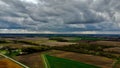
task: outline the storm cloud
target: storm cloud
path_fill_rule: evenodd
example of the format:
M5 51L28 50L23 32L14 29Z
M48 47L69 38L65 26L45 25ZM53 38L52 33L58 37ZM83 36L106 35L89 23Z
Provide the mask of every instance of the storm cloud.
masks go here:
M19 30L31 31L40 32L72 32L91 31L120 31L120 1L118 0L0 0L0 28L1 30L8 29L6 30L13 29L16 33L17 28Z

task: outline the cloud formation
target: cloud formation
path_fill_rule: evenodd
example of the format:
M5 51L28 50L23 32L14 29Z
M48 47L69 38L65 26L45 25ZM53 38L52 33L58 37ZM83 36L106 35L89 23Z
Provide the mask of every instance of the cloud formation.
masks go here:
M16 29L14 30L19 29L27 31L44 32L44 31L49 32L72 32L91 31L112 31L120 31L120 1L118 0L0 0L0 29Z

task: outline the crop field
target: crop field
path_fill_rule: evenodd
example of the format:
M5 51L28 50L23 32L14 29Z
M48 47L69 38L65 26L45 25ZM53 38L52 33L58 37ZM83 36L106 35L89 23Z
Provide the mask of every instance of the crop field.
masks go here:
M46 55L45 56L44 54L43 59L45 59L44 64L45 62L45 68L101 68L96 66L88 64L87 64L80 62L75 61L67 59L60 58L52 56Z
M22 67L8 59L1 59L0 62L0 68L24 68Z
M31 54L19 56L14 57L15 61L16 59L17 61L22 63L30 67L31 68L44 68L44 65L40 55L42 53L35 53Z
M112 68L112 66L115 61L112 59L104 57L91 55L83 54L71 52L63 51L55 50L49 51L50 53L49 52L50 55L58 57L63 58L69 59L81 62L89 64L96 65L102 68ZM87 59L86 60L86 58L87 58Z
M106 46L115 46L120 47L120 42L116 41L96 41L91 43L92 44L96 44Z

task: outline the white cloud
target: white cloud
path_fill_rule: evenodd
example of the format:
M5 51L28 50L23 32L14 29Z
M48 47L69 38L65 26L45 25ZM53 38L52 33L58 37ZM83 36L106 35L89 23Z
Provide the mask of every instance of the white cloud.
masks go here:
M45 31L37 32L38 31L33 31L22 29L0 29L0 33L34 33L32 34L36 33L40 33L43 34L41 33L46 34L53 34L58 32Z
M38 0L21 0L21 1L29 3L38 4Z
M38 33L34 31L31 31L20 29L0 29L0 33Z
M83 24L70 24L69 27L76 28L85 28L87 27Z

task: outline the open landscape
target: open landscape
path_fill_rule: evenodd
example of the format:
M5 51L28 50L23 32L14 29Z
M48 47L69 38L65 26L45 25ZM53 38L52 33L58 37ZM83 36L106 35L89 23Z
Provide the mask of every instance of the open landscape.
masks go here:
M120 0L0 0L0 68L120 68Z
M84 36L54 36L40 37L41 36L35 37L27 37L23 35L22 37L1 37L0 42L0 53L11 58L20 63L21 63L26 66L32 68L67 68L65 67L74 68L81 68L79 67L86 68L119 68L120 66L120 60L119 62L120 56L120 47L119 45L120 43L118 38L115 39L117 40L108 39L111 38L115 38L113 37L109 37L109 38L97 36L98 37L90 36L88 35L87 37L83 35ZM6 58L3 60L4 59L0 59L2 63L3 62L9 63L11 64L21 66L20 64L16 63L11 63L10 60L3 56L0 57L2 58ZM6 63L5 65L7 65ZM7 68L9 68L8 66ZM61 65L58 65L59 64Z

